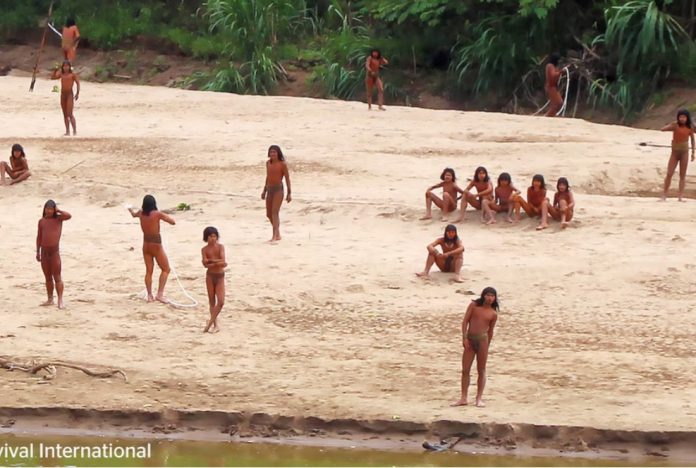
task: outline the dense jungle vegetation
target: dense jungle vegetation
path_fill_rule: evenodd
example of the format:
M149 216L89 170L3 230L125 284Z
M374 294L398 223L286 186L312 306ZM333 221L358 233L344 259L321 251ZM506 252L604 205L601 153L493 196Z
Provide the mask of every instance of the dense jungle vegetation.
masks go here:
M108 50L123 46L126 41L157 41L177 52L209 61L214 72L197 74L190 79L203 89L243 93L271 94L278 82L287 76L287 64L298 64L312 70L312 81L326 95L348 100L363 91L364 61L369 49L377 46L390 61L386 92L391 98L403 98L399 82L419 76L436 76L437 91L451 98L486 96L497 100L501 108L538 104L542 66L549 52L560 52L572 72L570 86L572 100L612 106L624 117L641 109L648 98L670 78L691 82L696 74L696 53L693 48L696 18L696 0L632 1L535 0L60 0L55 1L53 23L62 24L69 15L76 18L87 47ZM2 0L0 7L0 37L8 39L19 32L37 28L47 12L49 0Z

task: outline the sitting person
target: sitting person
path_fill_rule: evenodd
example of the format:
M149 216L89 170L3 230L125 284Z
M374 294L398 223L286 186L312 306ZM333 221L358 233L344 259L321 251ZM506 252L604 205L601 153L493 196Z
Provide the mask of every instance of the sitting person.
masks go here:
M11 150L10 163L0 162L0 185L6 185L6 174L10 177L9 185L11 185L25 180L31 176L28 166L23 148L20 144L14 144Z
M451 281L461 283L460 272L462 267L464 247L458 236L456 226L452 224L448 224L445 229L444 236L437 239L427 246L428 254L424 271L416 274L417 276L426 279L430 278L429 273L434 263L442 272L455 273ZM441 246L442 253L438 252L436 247Z

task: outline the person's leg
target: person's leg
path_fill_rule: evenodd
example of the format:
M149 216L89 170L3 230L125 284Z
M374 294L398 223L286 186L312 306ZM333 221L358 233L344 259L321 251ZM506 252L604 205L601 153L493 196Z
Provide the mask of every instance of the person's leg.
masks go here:
M206 273L206 288L209 301L209 308L210 318L207 322L203 332L206 333L208 332L213 322L212 318L214 313L215 305L215 299L216 299L212 276Z
M688 162L689 161L688 152L683 152L680 159L679 164L679 175L678 198L679 201L684 201L683 198L684 193L687 170Z
M558 212L557 215L553 217L556 218L556 216L560 217L561 225L563 229L567 227L568 223L568 203L564 200L560 200L559 205L559 210L554 210Z
M459 219L456 221L462 221L466 219L466 212L467 204L469 204L473 207L477 209L481 207L478 197L474 195L469 192L464 192L462 195L461 208L460 212L461 212Z
M71 93L68 98L67 107L68 117L73 129L73 136L77 135L76 134L76 121L74 115L74 98L72 94L73 93Z
M424 278L428 278L430 270L434 264L436 260L436 256L434 254L430 253L429 254L426 261L425 267L423 271L419 273L416 273L417 276Z
M268 193L267 192L265 201L266 207L266 215L268 220L272 227L273 229L272 203L273 205L273 193ZM272 238L271 241L273 240Z
M153 255L149 252L149 248L143 245L143 256L146 268L145 277L145 283L147 294L147 301L152 302L155 300L152 291L152 279L154 268L154 259Z
M53 277L51 267L51 258L42 252L41 255L41 265L45 278L45 283L47 294L47 301L40 305L44 306L54 305L53 297L54 289Z
M448 221L448 213L456 209L456 200L452 198L451 194L444 193L442 202L442 206L440 207L441 211L441 221Z
M548 88L547 92L549 100L549 109L546 114L547 117L555 117L558 113L562 107L563 103L563 99L559 92L556 88Z
M482 207L483 215L484 220L487 220L487 224L495 224L496 222L495 216L496 212L493 208L497 206L493 200L489 199L483 201Z
M213 328L214 332L218 332L220 329L217 319L224 305L225 301L225 285L224 278L220 278L215 288L216 304L213 315L211 318L213 324Z
M661 198L662 201L666 200L667 195L671 184L671 181L677 165L680 160L679 154L672 151L668 164L666 178L665 176L664 185L663 195Z
M0 185L5 185L6 183L6 174L9 174L8 175L12 174L12 170L10 166L7 162L1 161L0 162Z
M54 282L57 294L58 306L59 310L64 308L63 295L64 285L62 279L62 264L60 254L61 253L57 252L51 257L51 269Z
M168 303L164 296L164 291L168 277L171 271L167 256L162 246L158 245L158 250L155 256L155 259L161 271L158 284L158 290L155 299L159 301L164 303Z
M426 214L420 219L423 220L432 219L432 204L434 203L438 208L442 209L444 205L443 199L441 199L431 191L427 191L425 195L426 203Z
M279 190L273 194L272 205L272 214L273 232L273 236L272 241L277 241L281 240L280 230L280 222L279 213L284 197L284 190Z
M479 350L476 355L478 379L477 382L477 387L476 406L481 407L485 406L482 398L486 383L486 368L489 344L487 338L480 341Z
M366 91L368 107L368 110L371 110L373 93L373 81L369 75L367 78L366 76Z
M19 182L21 182L27 179L31 176L31 172L27 170L25 170L21 172L13 179L9 181L10 185L15 184Z
M64 119L65 130L66 128L65 136L70 136L70 115L68 112L68 100L69 94L61 91L61 107Z
M384 87L381 78L379 78L375 81L377 81L378 101L378 108L381 110L385 110L383 106L384 102Z
M457 283L462 283L463 281L461 278L461 270L463 263L463 256L460 256L454 259L454 276L451 281Z
M544 199L541 203L540 210L541 216L541 220L539 225L536 230L543 230L547 228L548 226L548 209L549 201L548 199Z
M475 354L473 350L471 348L463 350L462 360L461 383L461 398L450 406L461 406L468 405L468 388L470 384L470 373Z

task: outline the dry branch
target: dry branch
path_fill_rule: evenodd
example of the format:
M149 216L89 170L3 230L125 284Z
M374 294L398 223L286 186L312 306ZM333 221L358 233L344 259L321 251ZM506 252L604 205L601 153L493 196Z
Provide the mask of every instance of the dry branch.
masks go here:
M20 362L4 357L0 357L0 367L12 371L17 370L34 375L41 371L45 371L47 374L43 376L44 380L50 380L55 378L57 374L57 368L61 367L78 370L89 376L99 378L110 378L120 375L127 383L127 376L121 369L110 369L102 372L91 370L85 367L79 365L57 361L41 362L32 361L28 362Z

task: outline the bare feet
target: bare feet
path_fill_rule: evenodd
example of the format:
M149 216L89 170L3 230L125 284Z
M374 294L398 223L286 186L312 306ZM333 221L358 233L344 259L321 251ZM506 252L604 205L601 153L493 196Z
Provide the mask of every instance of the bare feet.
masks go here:
M460 398L459 400L451 404L450 406L455 407L460 406L464 406L468 405L468 402L466 398Z
M71 133L67 132L62 136L70 136L70 134Z
M561 223L561 227L562 229L566 229L569 225L569 222L566 221Z
M152 294L148 294L147 299L147 301L148 303L155 302L155 298Z
M658 201L661 202L665 202L666 200L666 195L662 195Z
M65 309L65 305L62 299L59 299L58 302L58 309Z
M478 407L484 407L486 406L482 399L478 398L475 405Z
M54 302L52 298L40 304L40 306L50 306L54 305Z
M498 223L497 222L495 218L492 218L485 224L489 225Z
M464 282L459 275L457 275L450 279L451 284L452 283L462 283Z
M514 222L512 218L509 217L505 220L509 223L513 223Z
M428 220L432 219L432 215L428 214L427 214L422 217L418 219L420 220Z
M162 295L158 294L155 298L155 300L160 302L164 304L169 304L169 300L163 297Z
M423 279L429 280L430 278L430 277L429 273L425 272L418 272L420 273L415 273L416 276Z
M466 219L466 217L462 215L453 222L458 223L465 221Z
M0 181L0 185L5 186L3 185L7 185L6 181L3 179L1 180Z
M220 332L220 328L218 327L213 328L210 332L212 334L218 333Z
M387 110L382 106L377 107L380 109L378 110L385 111Z
M544 224L537 226L536 230L539 231L544 230L548 228L548 226L547 224Z
M686 200L685 200L680 197L678 200L680 202L686 202Z

